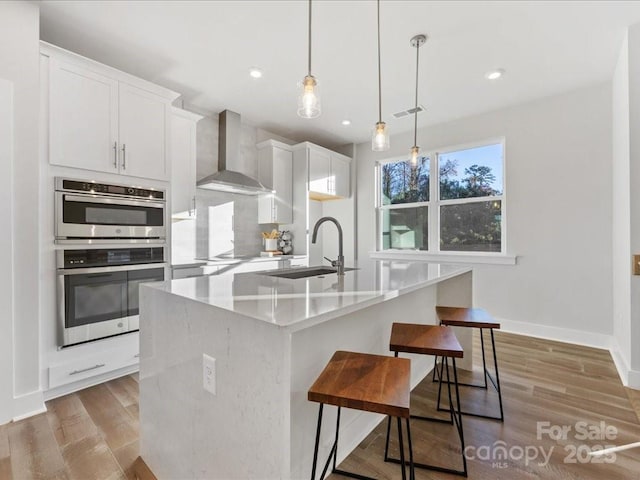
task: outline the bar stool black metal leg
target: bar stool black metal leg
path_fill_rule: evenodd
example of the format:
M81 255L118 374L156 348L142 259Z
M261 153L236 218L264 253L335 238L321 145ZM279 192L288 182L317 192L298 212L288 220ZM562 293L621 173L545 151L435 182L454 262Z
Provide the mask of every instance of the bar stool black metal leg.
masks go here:
M322 420L323 408L324 404L320 402L319 409L316 436L315 443L313 461L312 471L311 476L311 480L315 480L316 468L318 454L319 442Z
M432 382L435 383L436 381L436 373L438 361L438 356L435 356L434 359L434 365L432 373Z
M406 425L408 441L409 451L410 474L410 480L415 480L415 473L413 455L412 440L410 426L410 420L408 417L406 420Z
M402 480L406 480L406 465L404 451L404 444L402 432L402 422L400 417L397 417L397 423L399 443L400 455L400 461L402 476Z
M496 388L498 393L500 409L500 421L504 422L504 415L503 408L502 395L499 374L496 349L495 346L494 333L492 328L491 330L491 339L493 352L495 372L496 372L496 381L497 383Z
M384 461L387 462L389 461L389 457L388 455L390 436L391 422L391 418L389 415L388 417L386 437L385 448L384 457Z
M486 365L485 347L484 342L484 337L483 328L480 328L481 347L482 349L483 371L483 377L484 383L483 388L487 390L487 377L488 373ZM493 332L493 330L490 331Z
M467 469L467 462L465 452L465 445L463 428L462 419L462 414L460 405L460 401L459 388L457 374L457 368L455 358L453 358L453 367L454 379L456 394L458 429L460 440L462 454L463 464L463 470L465 478L468 474Z

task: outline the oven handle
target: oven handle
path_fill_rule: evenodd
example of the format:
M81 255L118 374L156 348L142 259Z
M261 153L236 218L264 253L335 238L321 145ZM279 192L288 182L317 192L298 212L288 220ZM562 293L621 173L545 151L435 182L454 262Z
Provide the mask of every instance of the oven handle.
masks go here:
M166 262L161 263L151 263L145 264L125 265L96 267L57 269L57 275L74 275L81 274L104 273L124 271L141 270L166 267Z
M101 196L89 195L85 196L79 195L64 194L64 201L73 201L86 203L107 204L111 204L131 206L138 206L160 208L164 208L166 204L143 199L137 200L127 200L117 197L110 197L106 198Z

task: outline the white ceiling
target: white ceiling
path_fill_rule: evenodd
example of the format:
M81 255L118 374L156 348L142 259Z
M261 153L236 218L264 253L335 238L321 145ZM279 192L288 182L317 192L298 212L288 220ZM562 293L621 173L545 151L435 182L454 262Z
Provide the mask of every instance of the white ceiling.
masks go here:
M185 102L213 114L227 108L243 114L243 121L295 140L309 140L329 146L367 141L377 117L376 2L368 0L318 0L313 2L313 71L321 87L322 115L313 121L296 117L297 86L307 71L307 0L260 1L46 1L41 2L41 39L183 93ZM640 22L640 2L522 2L381 0L383 115L393 133L412 130L413 118L393 119L392 113L411 107L414 101L415 51L408 43L413 34L426 33L430 39L420 51L420 101L428 111L419 115L419 125L438 123L512 105L611 79L625 27ZM487 70L504 67L507 75L492 83L483 77ZM256 81L247 74L250 66L260 66L265 77ZM340 125L345 117L353 122L347 127Z

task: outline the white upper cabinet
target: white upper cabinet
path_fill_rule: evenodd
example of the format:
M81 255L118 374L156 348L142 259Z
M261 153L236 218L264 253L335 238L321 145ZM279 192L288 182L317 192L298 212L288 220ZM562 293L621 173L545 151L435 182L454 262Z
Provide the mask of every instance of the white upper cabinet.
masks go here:
M258 144L258 180L266 187L275 191L270 195L261 195L258 200L258 223L292 224L293 218L292 210L293 180L292 176L293 164L293 153L288 145L271 140Z
M340 154L306 142L308 161L309 183L308 187L310 199L319 200L328 200L342 198L348 198L350 195L350 159Z
M172 107L171 124L171 178L171 209L172 215L187 218L195 218L196 172L196 138L197 122L204 117L181 109Z
M333 180L333 194L342 198L348 198L350 195L350 162L336 155L333 154L331 164L331 176Z
M127 175L163 180L167 178L167 162L166 147L167 125L166 114L167 106L164 100L158 96L136 87L120 82L119 89L119 125L120 173Z
M48 59L49 159L50 164L159 180L167 180L169 167L168 162L169 110L171 102L178 97L176 93L41 41L41 54Z
M118 172L117 134L118 81L74 65L51 58L50 63L50 86L49 90L50 102L50 163L58 165L102 171Z

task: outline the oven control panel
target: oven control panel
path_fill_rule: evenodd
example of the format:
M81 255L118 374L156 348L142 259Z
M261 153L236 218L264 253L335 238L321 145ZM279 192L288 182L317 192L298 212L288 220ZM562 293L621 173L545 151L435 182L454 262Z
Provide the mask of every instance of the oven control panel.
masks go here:
M99 267L159 263L164 263L164 247L144 247L142 248L123 248L101 249L78 249L59 251L58 263L57 268L64 269L84 267Z
M76 180L62 179L61 190L86 193L92 193L123 196L134 197L144 199L164 200L164 191L147 189L130 186L115 185Z

